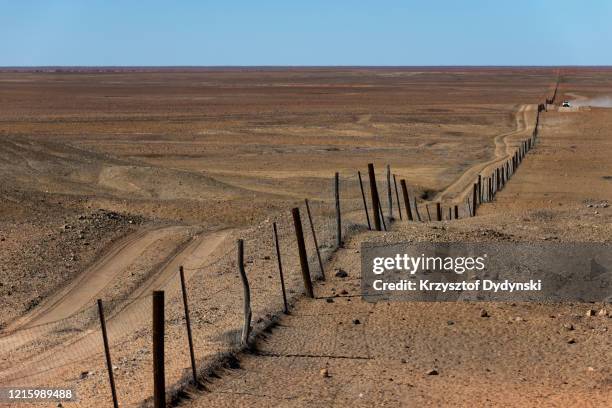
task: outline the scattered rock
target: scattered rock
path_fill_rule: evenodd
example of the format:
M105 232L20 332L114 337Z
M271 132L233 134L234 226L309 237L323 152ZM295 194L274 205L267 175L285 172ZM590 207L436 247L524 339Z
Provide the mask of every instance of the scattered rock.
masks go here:
M521 317L519 316L515 318L515 321L520 322L524 322L525 320Z
M334 299L330 298L327 298L326 301L328 303L334 303Z
M569 323L567 323L563 325L563 328L567 330L567 331L571 331L575 329L574 328L573 324Z
M455 322L451 320L448 320L447 323L447 325L454 325Z
M595 311L591 309L588 309L586 312L586 316L589 317L590 317L595 315Z
M609 313L607 309L603 308L600 311L599 309L598 316L605 317L609 315Z
M403 364L407 363L406 359L402 358L401 357L400 362Z
M569 344L574 344L576 343L575 339L571 338L573 339L570 339L566 342Z
M344 278L348 277L348 273L342 269L338 269L335 274L336 277L340 278Z
M340 293L342 295L348 295L349 293L348 291L343 289Z
M80 379L86 379L90 377L93 373L90 371L82 371L80 375Z
M480 313L480 317L487 318L485 317L490 317L490 316L486 310L485 309L481 309Z
M439 374L437 370L435 369L431 369L426 372L426 375L437 375Z
M359 319L355 319L351 322L355 325L357 325L361 324L360 320Z
M329 378L330 376L328 371L329 370L325 368L320 370L320 375L325 378Z

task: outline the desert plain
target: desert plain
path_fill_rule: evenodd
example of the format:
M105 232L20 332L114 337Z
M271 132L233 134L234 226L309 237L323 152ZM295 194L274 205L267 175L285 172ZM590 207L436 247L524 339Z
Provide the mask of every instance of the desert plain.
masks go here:
M181 406L609 406L612 396L612 311L608 303L593 303L365 302L360 295L360 244L365 241L490 242L610 242L612 186L612 110L600 102L612 94L611 68L474 67L348 68L80 68L2 69L0 77L0 380L2 386L71 386L80 400L63 406L109 406L111 402L95 301L100 298L106 307L115 381L121 407L152 404L151 289L166 290L166 381L172 403ZM367 163L375 164L380 191L385 191L385 166L406 183L421 207L439 201L462 204L475 176L504 158L509 149L532 132L538 106L558 89L555 100L541 116L538 141L502 191L470 218L463 208L459 220L413 222L398 218L396 195L392 194L394 220L385 232L369 231L363 211L357 171L367 178ZM320 275L303 199L309 198L327 280L315 280L315 299L304 298L290 209L300 207L313 277ZM242 322L242 292L235 259L236 238L245 240L246 270L251 284L254 334L248 351L236 346ZM185 267L201 386L189 385L189 359L177 272L180 264ZM271 226L276 221L291 311L284 315ZM335 247L333 176L339 172L344 241L342 248ZM575 107L560 108L562 100L570 100Z

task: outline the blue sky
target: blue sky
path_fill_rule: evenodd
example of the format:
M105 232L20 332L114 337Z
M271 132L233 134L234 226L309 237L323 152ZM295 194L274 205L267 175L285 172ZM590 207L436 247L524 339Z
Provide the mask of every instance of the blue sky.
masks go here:
M430 1L289 1L154 1L0 0L0 66L85 65L359 65L612 65L612 1L550 0Z

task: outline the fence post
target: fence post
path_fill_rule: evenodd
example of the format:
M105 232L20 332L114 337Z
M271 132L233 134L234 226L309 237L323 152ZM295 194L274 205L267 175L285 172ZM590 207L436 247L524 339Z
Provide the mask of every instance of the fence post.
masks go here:
M472 209L472 216L476 216L477 202L477 194L478 184L476 183L475 182L473 186Z
M289 313L287 300L286 296L286 292L282 267L280 248L278 237L277 228L276 222L273 222L273 232L276 251L278 266L280 278L282 293L284 309L284 313L287 314Z
M403 219L402 214L400 201L399 196L396 179L396 175L394 173L393 176L393 180L395 191L397 204L398 208L398 212L400 220L402 220Z
M373 163L368 163L368 169L372 207L374 224L376 231L381 231L380 210L380 204L379 200L374 168Z
M244 243L242 239L237 239L237 264L243 287L244 303L244 317L243 328L241 338L241 345L244 347L248 347L249 336L251 327L250 326L252 314L250 303L250 289L248 280L244 266Z
M114 408L119 408L118 402L115 384L112 364L109 345L108 340L105 320L103 308L103 304L101 299L97 299L97 303L98 307L101 330L103 339L103 343L105 351L106 362L109 378L109 380Z
M334 182L335 190L335 200L336 222L336 243L338 248L342 248L342 236L341 217L340 198L339 187L340 189L339 182L339 174L337 171L335 174L335 184ZM321 266L322 274L324 269ZM317 248L317 254L319 252Z
M377 207L379 208L379 212L380 218L382 222L382 224L384 231L388 231L387 230L386 222L385 221L383 212L381 204ZM379 202L380 204L380 199L379 198Z
M478 174L478 199L479 203L482 203L483 199L482 181L482 177L481 174Z
M458 205L454 205L454 217L455 219L459 219L459 212Z
M389 219L393 221L393 210L392 197L391 176L390 165L387 165L386 168L387 190L388 205L389 211Z
M299 210L299 208L292 208L292 214L294 223L294 227L296 235L301 268L303 280L307 297L314 298L312 283L310 275L308 262L304 239L302 225Z
M313 238L313 242L315 247L316 252L321 273L321 276L322 280L325 280L325 274L323 264L321 259L320 252L317 239L315 230L312 218L308 199L305 199L305 203L307 211L307 213L310 225ZM337 172L336 175L338 174Z
M153 325L152 329L153 345L153 364L154 386L154 408L165 408L166 404L165 387L165 374L164 337L165 326L164 305L164 291L153 291L152 300L153 304L152 311Z
M190 360L191 364L193 381L196 386L198 384L196 363L193 342L191 324L190 319L190 315L188 305L188 300L183 265L179 266L179 271L182 294L187 333L188 340L188 344L190 355Z
M448 212L448 220L452 220L452 209L449 205Z
M425 204L426 211L428 216L428 221L431 221L432 220L431 217L430 211L428 205L429 204Z
M408 221L413 221L414 219L412 212L408 193L407 189L406 182L403 178L400 182L402 190L403 197Z
M358 175L361 193L366 217L368 226L369 231L370 230L372 229L371 225L368 211L367 204L363 187L362 179L360 171L358 171Z
M437 219L438 221L442 221L442 211L441 204L442 203L438 202L436 204L436 209Z

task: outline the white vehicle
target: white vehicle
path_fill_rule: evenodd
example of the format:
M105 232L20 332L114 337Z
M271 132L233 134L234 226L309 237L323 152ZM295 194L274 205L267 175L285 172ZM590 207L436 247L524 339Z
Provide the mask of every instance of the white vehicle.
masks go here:
M562 107L567 107L567 108L571 107L571 106L569 102L570 101L563 101L562 103Z

